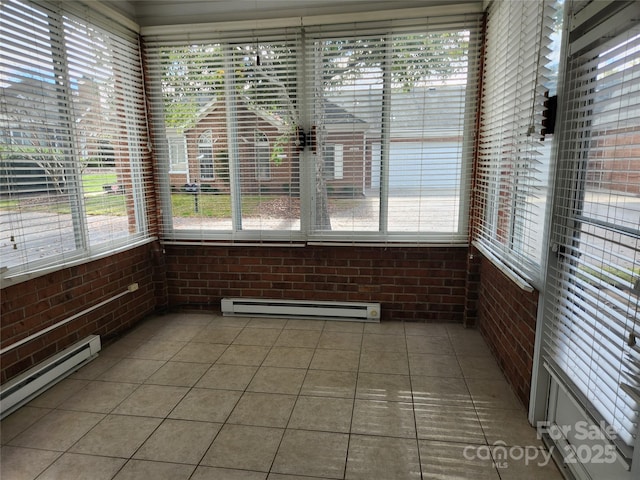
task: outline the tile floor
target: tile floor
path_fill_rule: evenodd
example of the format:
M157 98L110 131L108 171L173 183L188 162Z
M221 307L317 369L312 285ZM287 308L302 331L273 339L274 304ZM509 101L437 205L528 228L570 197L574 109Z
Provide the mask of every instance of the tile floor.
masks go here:
M522 480L533 479L558 480L562 478L552 462L541 468L543 447L526 420L525 412L508 386L478 332L453 325L391 322L378 324L223 317L212 314L184 313L151 317L121 339L103 349L99 357L1 422L1 479L37 479L272 480L288 480L321 478L346 479ZM489 455L497 441L510 452L505 463L493 462ZM524 451L541 456L530 462L516 459Z

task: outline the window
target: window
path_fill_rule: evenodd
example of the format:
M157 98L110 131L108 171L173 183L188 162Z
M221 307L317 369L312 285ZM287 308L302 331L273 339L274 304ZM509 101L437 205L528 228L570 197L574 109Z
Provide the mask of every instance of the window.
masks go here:
M187 155L186 142L184 136L168 136L170 166L170 173L183 173L187 172Z
M269 141L265 133L257 131L259 132L255 132L254 141L255 167L256 179L262 181L266 181L270 180L270 173L271 151Z
M326 180L339 180L344 178L344 168L343 145L337 144L327 144L324 148L324 172Z
M450 17L415 20L411 26L336 25L245 33L239 32L185 39L165 38L161 34L146 41L149 70L161 78L150 90L154 107L165 111L153 126L160 138L167 137L171 128L180 128L188 138L207 127L217 140L214 156L223 153L228 169L228 179L215 181L215 196L201 198L199 212L180 210L180 192L162 192L167 211L172 212L163 232L167 238L190 238L268 240L442 242L463 243L468 241L466 218L472 156L476 95L475 62L477 58L479 17L471 15L454 19ZM198 141L198 159L207 159L206 141ZM156 151L166 163L168 152Z
M545 50L552 46L552 39L560 35L562 16L554 2L495 1L489 7L486 31L485 58L478 153L479 159L476 182L479 213L474 235L479 247L491 254L527 281L540 283L543 237L551 158L551 135L542 136L542 126L545 92L556 88L548 77L557 67L556 60L545 55ZM553 43L552 53L558 54L559 44Z
M142 79L136 34L114 24L108 31L97 14L91 24L70 11L50 10L27 1L11 0L1 4L0 32L3 54L0 60L0 113L1 197L0 212L3 234L0 256L6 277L38 269L55 268L73 260L80 260L148 237L146 190L151 187L150 176L145 173L143 159L147 154Z
M640 405L640 284L640 72L640 28L637 21L638 3L617 2L608 15L589 17L582 12L572 21L571 46L565 77L565 111L561 120L564 126L561 137L556 199L551 230L554 254L550 259L544 316L545 322L542 350L545 363L586 412L597 422L602 421L616 431L609 439L628 462L632 459L637 440ZM628 478L637 478L638 467L634 471ZM620 473L606 478L624 478Z
M215 179L214 154L212 132L207 130L198 137L198 160L200 175L200 180L203 181L211 180Z

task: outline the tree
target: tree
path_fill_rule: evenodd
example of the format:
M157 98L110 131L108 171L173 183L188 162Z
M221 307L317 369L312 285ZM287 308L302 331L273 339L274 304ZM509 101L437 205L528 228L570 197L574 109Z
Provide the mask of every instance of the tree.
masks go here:
M165 122L168 127L185 129L195 125L199 110L211 100L224 98L225 92L231 91L245 104L279 119L282 124L282 134L273 146L271 158L274 163L280 161L279 151L292 139L297 140L296 132L301 124L298 94L297 49L302 48L297 41L288 41L241 43L225 47L220 44L190 45L165 51L161 54L163 63L162 86L165 103ZM323 127L325 116L325 98L332 93L353 90L372 76L380 79L378 87L382 98L383 88L393 90L384 92L388 96L395 92L409 91L453 80L466 79L469 42L469 31L445 30L426 33L393 34L354 38L320 39L314 42L312 51L307 53L316 63L312 88L314 99L315 141L317 145L316 172L316 229L331 230L326 181L324 171L324 147L327 132Z

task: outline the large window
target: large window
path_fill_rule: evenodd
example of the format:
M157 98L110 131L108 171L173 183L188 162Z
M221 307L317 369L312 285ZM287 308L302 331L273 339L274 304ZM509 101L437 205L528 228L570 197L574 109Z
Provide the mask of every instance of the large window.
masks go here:
M98 26L99 15L90 23L66 10L52 9L27 1L10 0L1 2L0 41L3 45L0 60L0 153L2 160L0 183L0 213L2 228L0 259L6 275L58 266L124 245L148 236L145 200L148 181L142 161L147 152L142 80L136 35L123 28L117 32Z
M555 1L519 1L497 0L490 5L487 19L477 176L476 181L478 211L474 235L481 249L504 264L529 282L540 284L546 205L549 189L552 135L543 135L543 113L545 106L545 96L555 96L555 80L562 16Z
M548 272L545 308L545 326L542 348L545 365L592 419L610 427L606 438L628 462L640 459L632 450L638 446L638 419L640 412L640 248L640 31L637 20L640 9L637 2L615 2L609 11L599 4L600 14L589 17L595 10L580 12L576 1L573 20L565 85L565 99L555 206L551 230L553 251ZM605 478L638 478L640 465L633 465L635 474L610 474ZM566 407L559 407L555 419L561 424Z
M164 236L179 239L281 239L331 241L467 242L467 210L475 118L479 19L471 14L457 20L450 17L414 20L413 26L338 25L268 32L235 33L212 38L203 32L202 38L148 37L146 41L153 109L160 111L153 126L159 138L167 138L172 128L184 132L189 158L202 157L204 143L197 138L204 128L212 131L217 143L213 156L216 169L224 165L225 175L217 175L207 190L201 189L197 211L186 194L174 185L162 192L166 212ZM156 151L161 162L169 161L161 145ZM189 168L199 162L188 159ZM182 182L172 174L170 182Z

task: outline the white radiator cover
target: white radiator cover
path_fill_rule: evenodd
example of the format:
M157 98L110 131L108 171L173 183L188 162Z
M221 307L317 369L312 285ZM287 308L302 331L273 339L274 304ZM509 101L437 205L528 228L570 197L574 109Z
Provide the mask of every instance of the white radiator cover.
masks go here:
M268 299L232 298L224 298L221 302L221 310L224 316L252 316L286 318L371 322L380 323L380 303L340 302Z
M10 414L35 397L72 373L86 363L96 357L101 348L100 336L96 335L91 335L28 370L0 387L0 419Z

